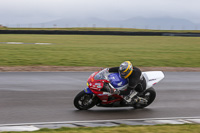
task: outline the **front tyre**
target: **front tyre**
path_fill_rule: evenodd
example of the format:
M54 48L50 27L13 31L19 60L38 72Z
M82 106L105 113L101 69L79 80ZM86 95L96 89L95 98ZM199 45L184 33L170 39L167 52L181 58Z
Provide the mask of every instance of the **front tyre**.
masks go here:
M74 99L74 105L77 109L82 110L87 110L91 108L95 105L95 101L93 99L93 95L91 94L84 93L86 92L84 90L82 91L79 93L78 93Z
M136 104L135 103L134 108L138 109L139 108L144 108L148 106L155 100L156 94L155 89L152 87L148 89L143 92L142 95L139 96L147 100L147 104Z

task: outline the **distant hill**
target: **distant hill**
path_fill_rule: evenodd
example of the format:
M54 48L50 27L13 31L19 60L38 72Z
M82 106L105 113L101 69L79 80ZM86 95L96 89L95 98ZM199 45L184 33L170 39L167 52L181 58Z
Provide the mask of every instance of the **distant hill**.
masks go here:
M200 24L197 24L190 21L186 19L181 19L169 17L151 18L138 17L134 17L126 20L114 20L110 21L102 19L96 18L82 18L73 19L65 18L47 22L45 23L32 24L30 27L36 27L47 28L56 27L60 28L67 27L110 27L129 28L149 29L168 30L199 30L200 28ZM24 26L22 25L21 25L22 27Z

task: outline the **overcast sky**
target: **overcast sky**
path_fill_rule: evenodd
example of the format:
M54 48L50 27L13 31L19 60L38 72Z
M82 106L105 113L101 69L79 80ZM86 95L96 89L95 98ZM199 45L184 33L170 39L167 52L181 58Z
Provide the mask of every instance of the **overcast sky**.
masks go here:
M87 18L94 17L109 20L114 20L125 19L135 17L164 17L169 16L167 17L182 18L187 19L193 22L200 23L200 0L0 0L0 24L26 23L39 23L57 19L64 18Z

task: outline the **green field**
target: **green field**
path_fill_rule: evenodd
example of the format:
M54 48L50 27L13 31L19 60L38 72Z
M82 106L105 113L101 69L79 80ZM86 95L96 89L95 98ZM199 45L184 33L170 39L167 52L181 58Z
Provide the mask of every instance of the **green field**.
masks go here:
M200 133L200 125L194 124L185 124L183 125L164 125L146 126L128 126L124 125L113 127L94 127L96 128L90 127L70 128L63 128L51 130L52 129L42 129L38 131L35 131L32 133L112 133L110 132L115 133ZM33 132L21 132L24 133L31 133ZM11 133L13 132L8 132ZM17 133L19 133L18 131Z
M200 67L200 37L180 37L158 36L117 36L83 35L39 35L7 34L0 34L0 42L13 42L36 43L52 43L52 45L21 44L12 44L0 43L0 66L50 66L98 66L102 67L115 66L119 66L120 63L126 60L130 60L136 66L157 66L180 67Z

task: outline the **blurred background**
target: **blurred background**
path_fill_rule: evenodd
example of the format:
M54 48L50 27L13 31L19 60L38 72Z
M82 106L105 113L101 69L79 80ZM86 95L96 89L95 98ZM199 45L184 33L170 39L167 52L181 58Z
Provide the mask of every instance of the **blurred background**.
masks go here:
M0 0L0 25L5 27L26 28L60 28L83 27L101 27L110 28L114 27L123 28L153 29L160 30L200 30L200 19L199 15L200 11L199 4L200 6L200 1L196 0L170 0L166 1L162 0L139 0L82 0L23 0Z

